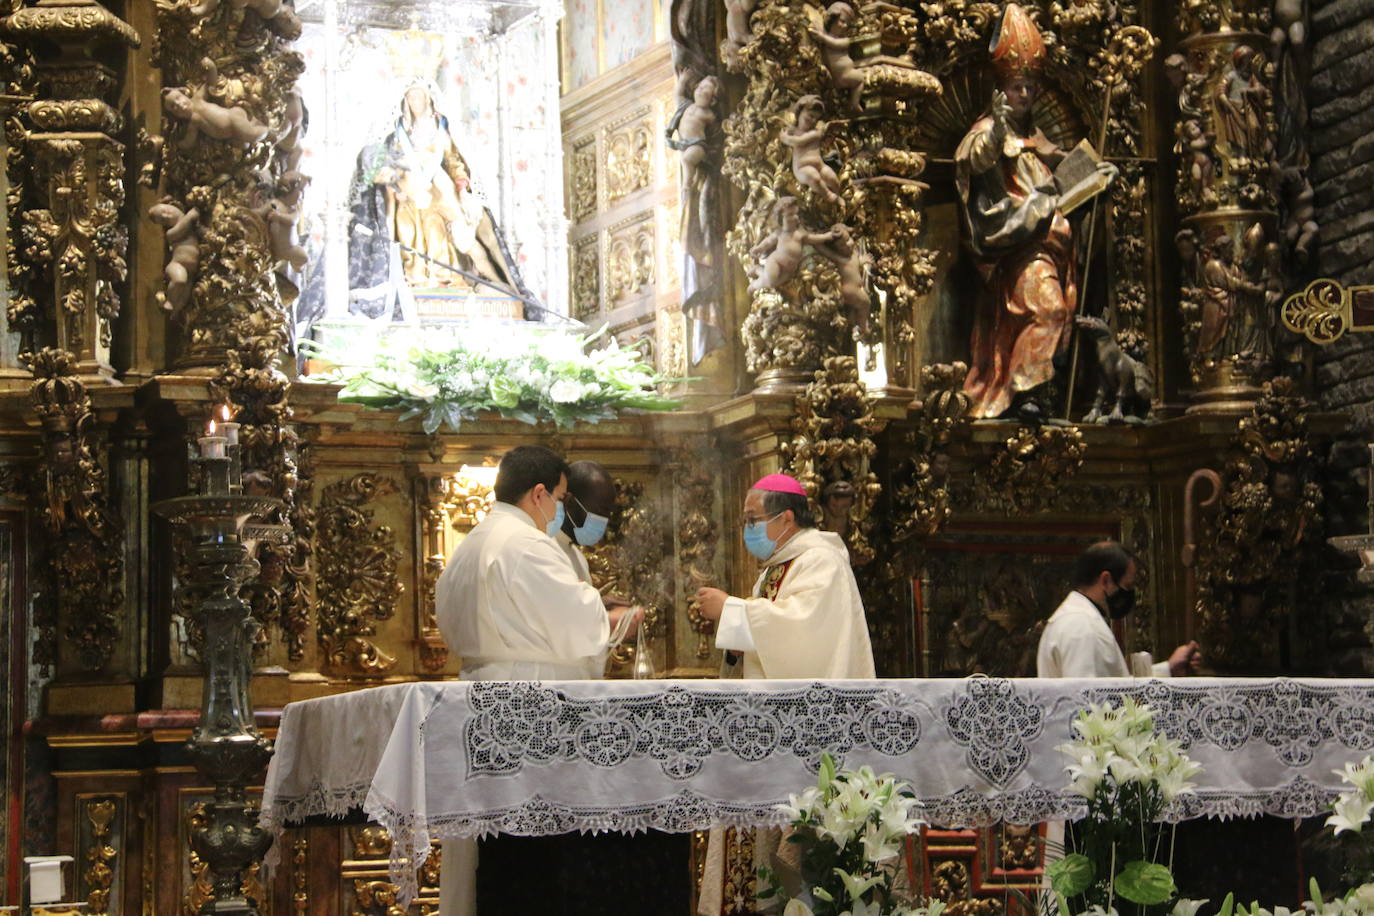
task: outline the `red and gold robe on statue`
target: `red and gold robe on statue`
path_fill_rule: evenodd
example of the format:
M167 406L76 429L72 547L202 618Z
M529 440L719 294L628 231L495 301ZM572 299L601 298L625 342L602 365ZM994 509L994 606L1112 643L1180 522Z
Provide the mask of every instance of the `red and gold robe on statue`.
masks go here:
M1045 160L1062 155L1037 128L1031 137L997 137L992 116L978 120L956 150L956 175L968 243L984 282L971 339L970 370L963 388L973 399L970 415L975 419L996 418L1011 408L1014 396L1050 381L1054 373L1053 358L1066 346L1078 300L1071 227L1057 207L1058 199L1052 172Z

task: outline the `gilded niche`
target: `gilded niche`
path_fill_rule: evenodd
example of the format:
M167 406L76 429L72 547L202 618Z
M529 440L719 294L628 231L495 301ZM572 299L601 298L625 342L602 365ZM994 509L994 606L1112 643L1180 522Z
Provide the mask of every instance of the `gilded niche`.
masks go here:
M581 223L596 214L598 202L597 184L596 141L594 136L574 146L571 161L572 178L571 182L570 211L574 223Z
M373 676L389 671L397 659L373 644L377 622L392 618L403 588L396 569L401 556L391 527L374 523L375 512L368 507L380 498L399 494L399 487L392 479L362 472L325 487L316 515L317 613L317 639L325 656L323 667L337 674Z
M642 213L611 228L608 249L606 294L608 306L614 307L626 299L652 289L655 282L655 234L652 213Z
M599 236L594 234L576 242L574 246L572 277L572 305L573 315L576 319L584 321L594 317L600 313L600 298L601 286L600 277Z
M649 187L652 180L652 154L654 133L646 116L649 111L642 109L631 115L635 120L628 124L609 128L606 132L605 141L606 156L605 168L608 202L613 203L634 192Z

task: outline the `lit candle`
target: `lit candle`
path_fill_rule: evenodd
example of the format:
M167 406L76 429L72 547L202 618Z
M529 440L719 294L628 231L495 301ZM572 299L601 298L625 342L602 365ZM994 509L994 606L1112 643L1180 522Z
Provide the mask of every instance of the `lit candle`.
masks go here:
M223 405L221 409L223 432L229 446L237 446L239 443L239 432L241 424L229 421L231 414L228 405Z
M216 427L214 419L209 422L208 435L198 439L202 458L211 459L226 459L226 438L215 435Z

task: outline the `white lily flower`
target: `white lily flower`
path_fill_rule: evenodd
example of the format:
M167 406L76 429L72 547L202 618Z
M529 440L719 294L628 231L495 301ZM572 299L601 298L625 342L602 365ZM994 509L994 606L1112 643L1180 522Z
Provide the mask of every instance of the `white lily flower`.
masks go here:
M1204 905L1209 902L1207 899L1196 900L1181 898L1175 902L1175 903L1168 916L1195 916L1199 909Z
M1359 834L1374 807L1374 803L1365 798L1362 792L1351 792L1339 797L1333 808L1333 814L1328 817L1325 824L1333 828L1337 834L1348 830Z
M838 868L833 868L834 873L839 876L850 899L856 903L862 899L863 895L882 880L882 876L871 876L867 877L851 875L848 871Z
M782 916L814 916L813 911L807 904L800 900L794 898L787 903L783 911Z

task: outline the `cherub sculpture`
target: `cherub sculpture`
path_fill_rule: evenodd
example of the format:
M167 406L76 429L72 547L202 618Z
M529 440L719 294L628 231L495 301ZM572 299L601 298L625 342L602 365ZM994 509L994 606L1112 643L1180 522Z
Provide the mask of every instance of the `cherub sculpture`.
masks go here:
M261 214L267 225L270 251L275 260L285 262L297 270L304 269L309 255L297 242L295 228L299 215L301 196L309 179L297 172L289 172L282 176L276 187L276 196L262 208Z
M724 0L726 9L726 25L727 37L721 48L723 59L732 63L737 60L739 51L751 43L755 37L752 31L750 20L753 14L756 0Z
M682 188L692 188L696 170L708 153L708 136L718 120L714 108L718 90L718 83L715 77L707 75L698 82L692 93L692 102L684 105L667 128L669 147L681 151L681 162L683 167Z
M305 132L306 112L302 97L298 91L293 90L286 95L282 126L276 140L276 154L281 163L284 172L295 171L298 167L303 154L302 140Z
M847 2L835 2L828 7L825 19L825 31L811 29L811 34L823 48L822 55L831 76L833 86L841 92L848 91L850 95L850 108L860 110L860 100L866 79L865 73L855 65L851 52L852 40L849 36L849 30L855 16L855 10Z
M833 241L836 236L833 230L817 234L802 226L796 199L789 196L778 199L773 208L773 216L779 227L751 249L750 256L756 260L761 259L748 289L752 292L767 288L779 288L795 277L808 244L815 245Z
M1200 205L1213 195L1213 186L1215 175L1215 165L1212 155L1212 138L1205 133L1198 119L1189 119L1181 122L1178 129L1179 137L1176 148L1180 161L1184 162L1188 180L1193 195Z
M822 158L821 147L829 125L820 118L824 113L824 102L816 95L801 96L793 107L795 124L780 131L780 141L792 150L792 171L799 184L821 195L830 203L840 203L840 183L837 174Z
M268 127L252 119L247 110L240 106L226 107L210 101L206 98L204 85L190 91L177 87L165 89L163 96L164 107L170 116L187 122L187 130L178 145L185 150L194 147L202 134L209 138L246 146L263 139L268 134Z
M301 23L292 6L283 0L231 0L231 4L236 10L252 9L275 34L288 41L293 41L299 38L302 30ZM219 9L221 0L203 0L191 7L192 14L199 18L210 16Z
M850 310L853 322L862 331L867 331L871 302L868 286L868 277L873 261L872 256L855 242L848 226L838 222L831 229L832 241L815 245L817 252L835 264L840 274L840 298L843 305Z
M172 197L164 197L161 202L150 207L147 215L151 221L164 227L166 241L170 251L169 258L164 270L166 289L156 295L156 300L163 309L174 312L181 309L188 301L191 287L197 273L200 260L198 222L200 214L196 208L183 211Z

